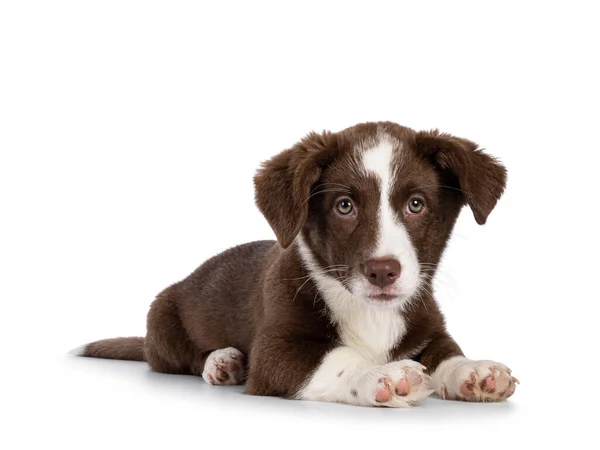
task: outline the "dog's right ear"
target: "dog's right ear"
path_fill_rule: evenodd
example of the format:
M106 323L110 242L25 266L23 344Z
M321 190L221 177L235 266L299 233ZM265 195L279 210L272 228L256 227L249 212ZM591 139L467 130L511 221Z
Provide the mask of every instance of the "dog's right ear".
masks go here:
M321 175L328 151L334 144L335 135L328 132L324 132L320 134L311 133L291 148L284 151L262 164L254 178L255 194L255 200L258 207L267 220L274 232L280 245L284 248L289 247L302 228L308 215L309 197L311 188Z

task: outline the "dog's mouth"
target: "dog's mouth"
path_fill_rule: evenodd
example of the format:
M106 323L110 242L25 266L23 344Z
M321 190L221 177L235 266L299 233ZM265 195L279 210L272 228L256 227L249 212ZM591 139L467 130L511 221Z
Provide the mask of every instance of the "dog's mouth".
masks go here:
M365 288L362 292L362 296L365 301L372 306L385 308L396 307L401 305L410 298L411 294L401 285L397 285L393 286L387 286L383 288L375 288L372 286Z
M386 302L390 302L398 298L398 296L384 293L379 293L381 294L368 295L369 299L376 301Z
M364 278L356 279L348 269L343 271L333 271L328 274L339 281L349 293L363 299L367 303L375 307L393 307L403 302L406 296L404 289L398 285L388 286L381 288L370 285L364 286Z

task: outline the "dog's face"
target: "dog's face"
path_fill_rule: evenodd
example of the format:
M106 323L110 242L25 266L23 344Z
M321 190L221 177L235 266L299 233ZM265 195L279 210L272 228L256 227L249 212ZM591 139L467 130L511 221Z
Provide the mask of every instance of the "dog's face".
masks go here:
M298 144L265 163L255 178L257 204L273 228L281 245L287 248L295 239L300 251L314 273L340 282L353 295L377 307L398 307L417 293L427 275L433 275L460 209L466 202L470 205L478 222L483 224L504 189L506 174L504 168L490 157L480 152L472 142L435 132L419 133L392 123L372 123L358 125L336 134L311 134Z

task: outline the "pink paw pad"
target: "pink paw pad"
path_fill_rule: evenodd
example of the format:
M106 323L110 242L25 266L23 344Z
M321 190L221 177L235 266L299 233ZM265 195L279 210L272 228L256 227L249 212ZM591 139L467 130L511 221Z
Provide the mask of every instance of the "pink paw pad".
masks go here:
M382 403L386 402L390 400L392 396L392 393L390 388L390 384L391 384L389 379L385 378L386 379L380 379L379 382L384 384L384 387L380 388L376 393L376 401L380 403Z
M243 381L244 375L244 355L236 349L232 348L217 350L211 353L206 360L202 376L207 383L215 385L232 385L239 384Z
M475 371L471 372L468 379L464 381L460 388L460 399L469 401L492 402L504 401L514 394L516 386L519 383L517 379L511 376L509 370L500 366L490 366L487 373L480 374L482 369L478 369L479 373Z
M475 387L476 379L476 375L474 371L470 376L468 380L463 383L460 390L461 395L465 397L465 398L469 398L475 395L474 391Z
M393 361L377 369L380 374L378 378L367 377L368 383L375 383L374 396L375 404L388 407L405 407L414 406L432 393L429 382L430 377L422 371L425 367L411 360ZM374 397L370 397L372 402Z
M395 390L396 394L400 396L404 396L408 395L409 391L409 384L407 379L401 379L396 383L395 388Z
M493 375L489 375L488 377L484 378L482 382L481 383L481 389L486 392L491 393L495 392L496 385L496 381Z

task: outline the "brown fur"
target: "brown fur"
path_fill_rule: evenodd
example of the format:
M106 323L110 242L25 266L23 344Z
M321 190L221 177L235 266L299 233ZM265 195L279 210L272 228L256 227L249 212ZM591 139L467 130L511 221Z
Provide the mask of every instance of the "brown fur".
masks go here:
M434 131L418 132L389 122L360 124L337 133L311 133L297 144L263 164L255 177L256 203L276 234L278 241L259 241L232 248L208 260L187 278L162 291L152 304L148 317L146 338L123 338L100 341L86 345L83 356L144 360L157 372L201 375L207 355L218 348L234 347L248 355L246 389L249 394L291 397L295 396L326 353L339 344L338 330L328 314L328 309L302 263L294 240L300 233L313 252L320 266L325 268L332 264L343 264L349 267L334 274L344 281L357 272L373 248L377 231L376 223L371 220L379 193L376 180L355 171L356 150L373 144L379 133L384 132L403 144L405 150L398 164L398 176L392 195L393 205L405 205L414 191L426 199L427 211L417 217L402 216L402 211L397 211L409 233L426 277L419 299L403 311L409 331L391 352L391 359L414 358L432 370L445 358L463 353L446 331L443 317L431 295L431 281L462 205L469 204L478 223L483 224L504 190L506 171L496 160L478 150L473 142ZM332 211L340 195L352 195L359 213L353 218L341 218Z

